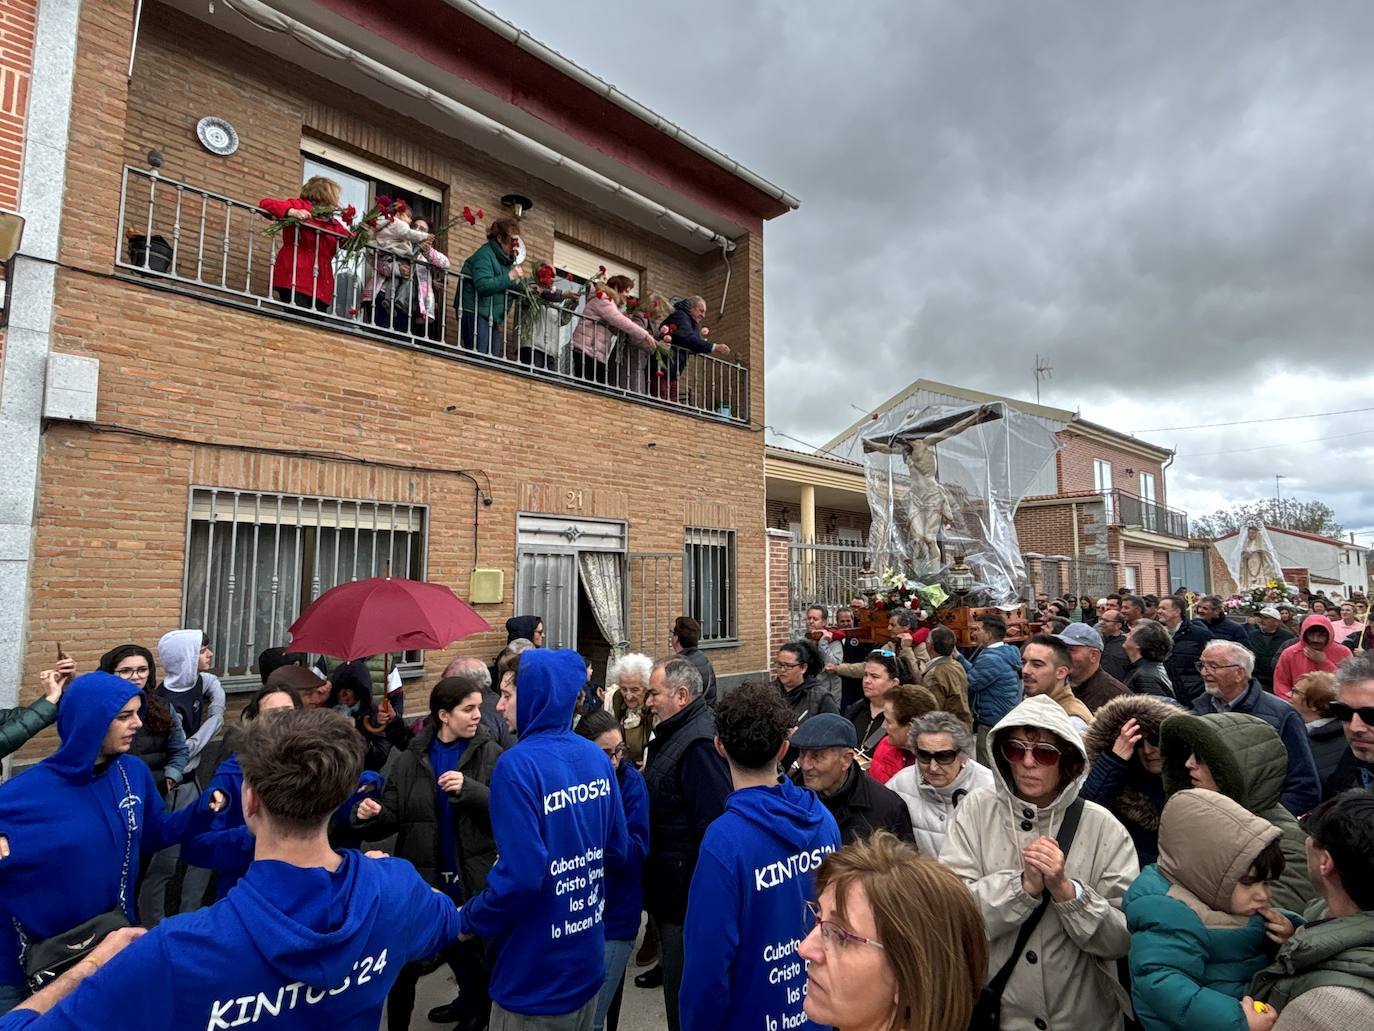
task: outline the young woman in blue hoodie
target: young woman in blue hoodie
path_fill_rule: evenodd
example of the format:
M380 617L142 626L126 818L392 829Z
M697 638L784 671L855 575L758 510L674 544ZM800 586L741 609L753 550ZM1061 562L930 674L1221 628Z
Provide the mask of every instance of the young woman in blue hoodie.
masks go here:
M605 933L606 979L599 993L593 1020L593 1031L603 1031L613 1012L612 1027L617 1025L624 984L624 974L639 931L643 902L641 877L649 842L649 806L647 790L642 774L628 758L622 730L614 715L603 709L583 716L575 729L578 734L590 740L606 753L616 771L624 810L629 841L628 854L620 861L606 863L606 905L603 922Z
M804 904L812 898L814 875L826 856L840 847L840 832L833 818L814 793L778 776L794 720L791 709L771 683L745 683L724 696L716 706L716 747L728 760L734 792L727 797L725 813L708 827L689 891L684 936L685 959L680 997L680 1026L693 1031L757 1031L764 1027L793 1028L806 1021L803 1010L807 967L796 952L804 936Z

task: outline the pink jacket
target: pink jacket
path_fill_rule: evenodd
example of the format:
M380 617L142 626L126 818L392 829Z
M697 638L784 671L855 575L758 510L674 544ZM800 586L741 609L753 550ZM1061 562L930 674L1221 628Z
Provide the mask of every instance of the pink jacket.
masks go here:
M1294 683L1307 673L1317 671L1334 672L1337 666L1353 653L1335 639L1331 622L1326 616L1314 614L1306 617L1301 624L1302 632L1315 628L1325 629L1332 639L1324 649L1325 662L1315 663L1306 656L1301 632L1297 641L1282 651L1275 665L1273 681L1275 694L1286 700L1290 698Z
M594 295L587 301L582 317L578 319L571 340L572 346L598 361L607 361L611 350L613 331L619 331L647 351L652 351L655 345L654 337L645 329L622 313L609 295L598 297Z

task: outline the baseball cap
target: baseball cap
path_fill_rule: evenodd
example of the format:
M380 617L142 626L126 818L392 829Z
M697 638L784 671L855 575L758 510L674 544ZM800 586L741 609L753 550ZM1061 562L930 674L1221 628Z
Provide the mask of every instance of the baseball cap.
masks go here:
M1067 646L1086 646L1102 652L1104 646L1102 638L1098 631L1085 623L1072 623L1055 637Z
M1282 618L1281 613L1278 609L1272 606L1268 606L1260 610L1259 615L1261 617L1280 619Z
M857 748L857 732L852 722L843 716L835 713L822 713L804 719L790 739L791 746L798 749L814 749L836 747Z

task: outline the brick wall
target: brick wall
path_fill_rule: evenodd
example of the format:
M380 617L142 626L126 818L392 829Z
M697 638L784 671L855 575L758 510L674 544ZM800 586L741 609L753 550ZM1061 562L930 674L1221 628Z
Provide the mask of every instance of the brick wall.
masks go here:
M1022 552L1032 552L1047 555L1073 555L1073 536L1072 505L1065 505L1022 507L1016 513L1014 523Z
M769 659L776 651L777 647L791 639L789 614L790 609L789 558L790 534L771 528L765 531L767 554L767 569L768 655Z
M36 0L0 0L0 208L17 209L20 193L20 181L37 9Z
M1066 446L1057 453L1060 493L1067 494L1094 490L1093 461L1098 458L1112 463L1113 487L1135 495L1139 494L1139 473L1154 473L1156 488L1156 502L1162 505L1167 504L1166 487L1161 463L1081 435L1070 430L1059 434ZM1126 475L1126 469L1134 470L1131 476Z

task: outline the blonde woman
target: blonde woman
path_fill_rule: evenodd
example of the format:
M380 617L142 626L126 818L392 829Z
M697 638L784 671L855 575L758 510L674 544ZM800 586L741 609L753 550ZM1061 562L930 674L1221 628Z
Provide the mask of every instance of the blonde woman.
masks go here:
M272 287L280 301L326 312L332 303L335 290L333 260L341 242L349 237L350 230L334 211L340 204L340 184L326 177L316 176L303 183L298 197L283 199L263 198L258 205L271 219L291 221L283 228L273 270Z

